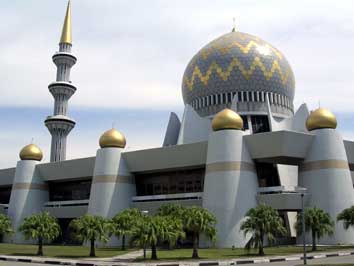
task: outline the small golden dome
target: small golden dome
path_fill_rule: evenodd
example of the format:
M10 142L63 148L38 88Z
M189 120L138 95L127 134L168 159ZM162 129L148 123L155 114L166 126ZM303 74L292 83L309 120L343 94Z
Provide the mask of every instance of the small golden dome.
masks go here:
M101 148L113 147L124 148L126 145L126 140L124 135L115 129L112 128L104 133L102 135L99 140L99 144Z
M222 130L227 129L235 129L239 130L243 129L243 121L241 117L235 112L227 108L223 110L216 114L212 121L212 127L214 131Z
M330 128L335 129L337 126L337 121L335 116L332 112L327 109L323 108L319 108L314 111L311 112L306 121L306 126L309 131L317 129L326 128Z
M30 145L25 146L20 152L19 156L21 160L32 160L41 161L43 157L43 154L40 148L33 144L28 144Z

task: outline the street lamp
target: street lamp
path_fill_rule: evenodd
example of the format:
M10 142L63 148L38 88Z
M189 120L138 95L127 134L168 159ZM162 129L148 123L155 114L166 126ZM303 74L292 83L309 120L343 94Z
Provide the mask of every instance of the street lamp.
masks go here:
M143 253L144 261L146 258L146 244L144 240ZM147 216L149 212L148 210L142 210L141 212L142 214Z
M307 189L306 188L298 187L297 186L296 190L301 196L301 208L302 226L303 250L303 261L304 265L307 265L306 242L305 224L304 204L304 197L306 193Z

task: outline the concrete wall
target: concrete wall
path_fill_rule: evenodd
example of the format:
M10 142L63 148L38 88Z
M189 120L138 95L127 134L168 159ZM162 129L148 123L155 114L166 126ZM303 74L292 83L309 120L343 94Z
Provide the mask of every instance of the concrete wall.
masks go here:
M13 183L16 168L10 168L6 169L1 169L0 172L0 186L7 185L12 185Z
M205 165L206 160L207 146L207 142L199 142L197 143L180 145L136 151L122 153L122 156L124 159L130 172L144 172L160 170L164 170L180 168L185 168Z
M95 157L87 157L89 158L84 158L64 161L58 162L39 164L38 169L39 173L43 179L43 180L48 181L52 181L64 179L73 179L87 177L92 177L94 168L95 161Z

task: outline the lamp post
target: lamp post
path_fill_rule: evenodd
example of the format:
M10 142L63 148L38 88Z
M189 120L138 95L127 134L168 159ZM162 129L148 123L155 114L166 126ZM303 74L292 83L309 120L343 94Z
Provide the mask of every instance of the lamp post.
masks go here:
M306 246L306 240L305 225L304 202L304 193L301 193L301 199L302 211L301 209L302 215L302 227L303 243L303 262L305 266L307 263Z
M304 203L304 197L306 193L307 189L302 187L297 187L296 190L301 196L301 216L302 222L301 220L302 226L302 231L303 249L303 261L304 265L307 265L307 260L306 243L306 238L305 221Z

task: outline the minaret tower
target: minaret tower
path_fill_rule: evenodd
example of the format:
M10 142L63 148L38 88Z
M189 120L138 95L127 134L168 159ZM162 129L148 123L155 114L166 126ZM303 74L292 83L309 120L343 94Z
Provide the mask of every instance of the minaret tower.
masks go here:
M54 111L53 116L48 116L44 123L52 135L50 161L52 162L61 161L66 159L66 140L67 136L74 127L76 122L67 116L68 101L75 92L77 88L70 82L70 72L71 68L77 61L76 57L71 54L72 41L71 22L71 9L70 0L69 0L59 45L59 51L54 54L52 58L57 68L56 82L51 83L48 87L54 98Z

